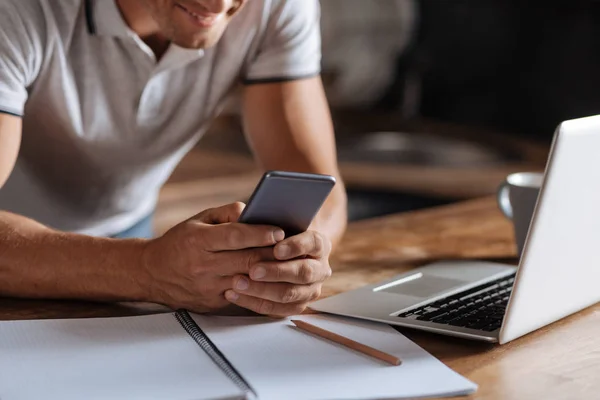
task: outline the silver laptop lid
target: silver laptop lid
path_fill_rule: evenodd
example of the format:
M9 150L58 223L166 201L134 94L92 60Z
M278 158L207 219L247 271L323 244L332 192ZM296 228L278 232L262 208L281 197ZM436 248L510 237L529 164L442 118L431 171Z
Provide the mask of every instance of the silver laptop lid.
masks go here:
M520 266L499 338L500 343L505 343L596 303L600 300L600 115L563 122L557 129L547 166L544 180L521 260Z

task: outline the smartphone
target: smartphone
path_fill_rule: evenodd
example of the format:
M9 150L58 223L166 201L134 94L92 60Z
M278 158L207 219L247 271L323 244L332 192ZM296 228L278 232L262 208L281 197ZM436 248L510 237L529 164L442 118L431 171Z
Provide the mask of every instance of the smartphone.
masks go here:
M265 173L255 189L239 219L239 222L251 224L273 225L282 228L287 236L292 236L306 231L317 213L335 185L336 181L333 176L316 174L276 171L270 171Z

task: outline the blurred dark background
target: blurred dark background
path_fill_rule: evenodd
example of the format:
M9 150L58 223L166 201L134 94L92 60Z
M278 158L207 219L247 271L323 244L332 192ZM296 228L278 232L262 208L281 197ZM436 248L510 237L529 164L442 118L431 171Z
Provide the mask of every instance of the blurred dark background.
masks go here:
M456 0L450 1L422 0L415 3L419 20L415 27L415 34L406 50L397 56L395 81L376 106L388 110L398 109L406 101L405 94L407 83L418 87L419 105L416 112L424 117L478 126L497 128L512 134L548 141L559 121L596 114L600 108L600 73L600 3L580 0L543 2L516 0Z
M543 171L554 130L562 120L597 114L600 109L600 3L596 1L458 0L321 0L321 25L323 44L323 80L333 114L341 173L347 185L349 200L349 219L356 220L391 213L415 210L493 194L507 174L522 171ZM232 200L246 200L259 175L243 136L234 98L232 104L176 171L162 196L165 212L158 212L158 230L194 213L199 209Z

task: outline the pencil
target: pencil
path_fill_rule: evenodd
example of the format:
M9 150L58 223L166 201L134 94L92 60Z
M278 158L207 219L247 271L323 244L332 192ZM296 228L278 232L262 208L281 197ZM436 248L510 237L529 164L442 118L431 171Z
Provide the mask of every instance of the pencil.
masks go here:
M364 354L378 359L396 366L401 364L401 360L397 357L373 348L350 339L300 320L291 320L294 325L300 329L345 346L353 350L360 352Z

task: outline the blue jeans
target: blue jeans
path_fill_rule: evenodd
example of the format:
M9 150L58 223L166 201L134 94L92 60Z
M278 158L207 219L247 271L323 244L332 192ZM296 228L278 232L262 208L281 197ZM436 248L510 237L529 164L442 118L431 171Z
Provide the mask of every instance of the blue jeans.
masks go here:
M153 220L154 214L151 214L141 220L131 227L111 237L116 238L125 239L128 238L137 238L150 239L154 237L153 226Z

